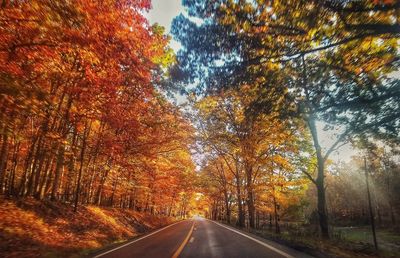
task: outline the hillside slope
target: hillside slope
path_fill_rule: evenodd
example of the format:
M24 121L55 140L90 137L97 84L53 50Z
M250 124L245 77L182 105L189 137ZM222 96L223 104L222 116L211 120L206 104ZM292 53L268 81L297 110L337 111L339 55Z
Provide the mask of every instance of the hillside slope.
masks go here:
M153 229L161 227L172 222L172 218L160 218L147 214L140 213L135 211L112 208L102 208L91 206L86 206L79 207L78 212L74 213L72 207L64 204L44 201L40 202L33 199L28 199L23 201L5 200L0 200L0 257L78 257L103 246L128 239Z

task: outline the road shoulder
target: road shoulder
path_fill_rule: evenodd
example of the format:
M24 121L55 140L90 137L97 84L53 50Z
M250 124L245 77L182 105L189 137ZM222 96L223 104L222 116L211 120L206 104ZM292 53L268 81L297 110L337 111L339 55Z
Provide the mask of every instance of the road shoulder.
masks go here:
M263 245L267 248L284 256L290 258L290 257L303 258L308 258L315 257L311 255L303 252L303 250L297 250L291 247L283 245L274 241L270 240L244 230L234 227L230 225L215 221L207 219L209 221L221 227L225 228L238 234L248 238Z

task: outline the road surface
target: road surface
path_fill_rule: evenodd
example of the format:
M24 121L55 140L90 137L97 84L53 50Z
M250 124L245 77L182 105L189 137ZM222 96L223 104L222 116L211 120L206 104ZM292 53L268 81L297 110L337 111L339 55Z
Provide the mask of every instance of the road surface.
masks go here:
M267 257L276 258L284 257L288 258L301 257L305 258L310 256L287 247L281 245L235 229L225 225L201 218L196 218L179 222L168 226L158 230L132 241L94 256L94 258L126 258L124 257L174 258L178 257L183 258L195 257L206 258L216 257L221 258L225 257L230 258L238 257L243 258Z

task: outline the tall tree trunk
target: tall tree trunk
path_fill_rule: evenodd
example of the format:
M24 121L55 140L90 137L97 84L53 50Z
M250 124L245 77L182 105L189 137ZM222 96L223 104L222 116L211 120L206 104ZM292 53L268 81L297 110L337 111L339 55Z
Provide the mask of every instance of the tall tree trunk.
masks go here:
M45 155L45 151L44 150L41 154L39 165L35 175L35 178L33 190L33 194L36 199L39 199L40 197L40 193L39 189L40 185L40 180L42 172L43 165L43 163L44 165L46 158L48 162L50 161L51 157L47 157L47 155ZM45 178L42 179L45 180ZM50 154L51 156L51 151Z
M241 189L238 177L237 179L236 190L237 194L238 212L238 226L240 227L244 227L245 225L244 219L244 215L242 201L241 193Z
M325 193L324 174L325 157L323 157L321 147L319 143L318 135L316 125L316 119L312 102L310 98L308 87L307 69L304 55L302 55L302 67L303 79L302 86L305 91L306 101L306 106L308 114L308 117L305 119L310 131L313 141L314 148L316 152L317 162L317 179L312 181L316 185L317 191L317 207L319 219L321 234L322 238L329 239L329 229L328 216Z
M114 180L112 191L112 192L110 200L110 206L113 207L114 199L117 186L118 181L117 178Z
M226 217L226 221L229 225L231 222L231 211L229 203L229 197L226 189L224 189L224 197L225 209Z
M368 206L369 210L370 220L373 236L374 245L376 250L378 250L378 244L376 235L375 220L373 212L371 197L369 185L368 175L367 162L366 158L364 157L365 175L366 184L368 201Z
M51 200L54 201L57 199L57 195L60 182L62 168L64 161L65 144L61 143L58 150L57 156L57 160L55 172L55 176L52 187L51 196Z
M129 209L136 210L136 188L134 188L132 192L131 190L129 205Z
M109 172L111 170L111 166L110 168L106 169L102 175L100 179L100 180L96 193L95 197L94 204L99 205L101 204L102 194L103 188Z
M9 143L8 138L8 134L6 129L3 130L1 149L0 156L0 194L4 193L3 192L3 188L4 180L6 176L7 167L8 151L8 147Z
M87 188L88 188L88 190L87 203L91 203L93 198L94 188L94 184L96 177L97 179L98 173L96 173L97 164L97 160L99 149L100 141L99 139L97 145L96 143L95 151L93 155L93 161L91 171Z
M0 129L0 136L2 140L1 144L0 153L0 194L3 194L4 182L6 178L7 170L7 164L9 152L9 139L8 134L9 136L10 128L9 128L13 123L13 117L15 114L15 112L12 112L10 118L10 119L5 118ZM0 117L4 117L5 115L6 110L5 106L3 106ZM0 123L1 121L3 119L0 119Z
M30 181L28 184L28 195L32 195L36 196L38 190L39 182L41 174L44 161L46 157L46 137L49 131L50 116L51 116L50 112L51 111L47 110L46 115L46 117L41 127L39 144L37 149L36 152L34 164L31 174Z
M86 124L85 127L82 142L80 157L80 166L78 174L77 185L75 194L74 211L75 212L77 212L77 208L79 200L80 188L81 180L82 176L82 172L84 163L84 158L87 140L88 135L89 135L91 124L90 125Z
M32 163L29 167L28 172L28 177L27 190L26 195L28 195L28 196L33 194L35 179L35 172L37 169L38 163L41 157L43 141L43 137L44 133L42 133L39 138L36 149L33 156Z
M279 221L278 204L276 200L275 191L273 194L274 213L275 229L275 233L278 234L282 233L281 232L280 229Z
M8 195L11 196L15 195L15 175L17 170L18 160L18 155L20 147L20 141L17 142L16 143L14 139L14 150L12 158L12 165L10 173L9 185L8 190Z
M272 215L273 214L269 213L269 229L271 232L272 228Z
M329 240L329 229L327 209L325 191L325 186L324 181L325 177L324 172L325 161L323 156L321 147L319 143L315 119L313 115L311 114L307 122L312 136L314 147L316 152L317 162L317 178L315 182L317 189L317 206L319 218L319 223L322 237Z
M73 199L73 190L72 190L75 183L74 181L75 177L75 167L76 155L74 151L78 137L78 133L76 129L76 127L75 126L73 132L72 136L71 145L73 153L70 157L69 161L68 162L68 171L64 185L62 187L64 191L63 197L63 201L72 201ZM60 182L63 183L63 181Z
M37 194L39 199L43 199L44 198L46 193L45 189L46 183L49 181L47 180L51 180L51 173L54 159L53 155L50 155L47 160L46 165L44 171L44 175L40 183Z
M168 215L170 218L172 211L172 210L174 203L176 195L176 192L174 191L171 201L171 202L168 209Z
M24 163L24 168L19 187L19 194L20 196L24 196L26 194L27 188L27 183L29 176L29 172L31 168L32 164L31 164L36 145L38 139L37 135L34 135L32 140L29 150ZM33 121L32 123L32 128L33 126Z
M255 214L254 195L254 191L252 181L253 180L252 173L252 168L253 167L249 166L246 168L247 184L247 202L249 218L249 224L250 228L254 229L255 227Z

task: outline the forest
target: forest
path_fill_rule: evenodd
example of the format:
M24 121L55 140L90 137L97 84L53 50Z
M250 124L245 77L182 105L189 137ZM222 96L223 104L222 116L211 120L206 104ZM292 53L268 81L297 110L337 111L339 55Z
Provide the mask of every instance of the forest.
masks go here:
M82 249L92 250L177 221L199 216L293 247L298 246L317 257L396 257L400 255L400 20L400 2L393 0L336 1L332 0L182 0L185 11L173 19L170 33L158 23L151 24L145 13L154 8L150 0L78 0L74 1L30 0L2 0L0 7L0 255L6 257L45 257L48 249L57 254L57 248L66 247L62 256L82 255ZM103 216L105 226L114 225L109 234L96 230L96 220L84 220L97 214ZM56 231L61 240L40 239L44 226ZM78 239L86 233L87 242L78 247L68 241L68 233ZM182 47L176 52L170 45L173 39ZM31 220L40 221L40 226L31 229ZM41 253L28 255L37 245ZM350 148L354 151L347 156L343 148ZM135 227L127 225L134 216ZM88 233L93 227L93 239Z

